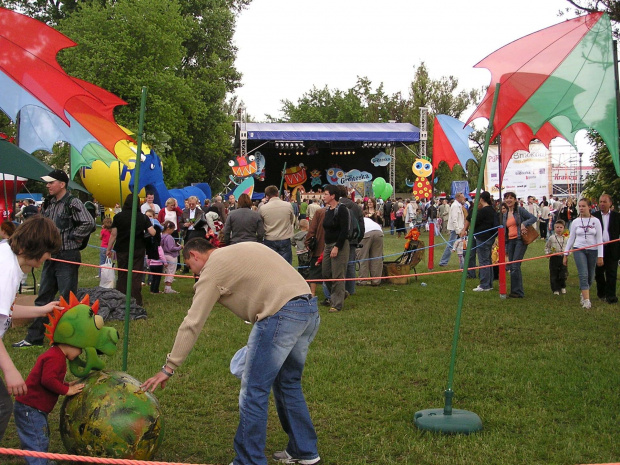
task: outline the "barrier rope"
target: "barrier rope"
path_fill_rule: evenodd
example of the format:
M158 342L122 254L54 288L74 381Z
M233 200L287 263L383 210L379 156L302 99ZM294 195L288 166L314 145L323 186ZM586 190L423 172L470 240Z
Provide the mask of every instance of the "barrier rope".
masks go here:
M53 460L64 460L68 461L92 463L124 465L208 465L206 464L191 464L179 462L172 462L152 461L128 459L120 459L97 457L83 456L67 454L53 453L48 453L8 448L0 448L0 455L5 455L42 458Z
M396 276L343 278L339 279L327 279L305 280L308 282L344 281L358 281L384 279L389 279L405 277L412 277L451 273L462 272L462 269L456 269L452 270L446 270L417 273ZM467 268L470 270L476 270L495 266L526 262L550 257L552 256L563 255L567 252L559 252L550 254L499 263ZM108 269L127 272L129 270L123 268L113 267L68 261L55 258L49 260L65 263L95 268ZM158 273L147 271L133 270L134 273L147 274L162 276L172 276L176 278L180 278L195 279L194 276L187 276L172 274ZM620 239L615 239L609 241L596 244L587 247L571 249L568 253L570 254L576 251L596 248L596 247L620 241ZM395 255L401 255L405 252L402 252ZM412 252L424 249L417 249Z

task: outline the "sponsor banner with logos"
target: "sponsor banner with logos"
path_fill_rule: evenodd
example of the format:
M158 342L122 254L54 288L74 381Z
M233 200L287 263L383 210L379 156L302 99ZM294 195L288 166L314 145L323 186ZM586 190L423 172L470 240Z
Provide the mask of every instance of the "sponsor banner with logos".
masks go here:
M525 198L531 195L539 199L543 196L549 197L551 193L551 163L549 150L542 143L531 143L529 151L518 151L514 153L505 171L502 184L502 194L508 191L515 192L518 198ZM499 197L499 165L497 145L490 145L485 168L485 189L491 193L495 199Z

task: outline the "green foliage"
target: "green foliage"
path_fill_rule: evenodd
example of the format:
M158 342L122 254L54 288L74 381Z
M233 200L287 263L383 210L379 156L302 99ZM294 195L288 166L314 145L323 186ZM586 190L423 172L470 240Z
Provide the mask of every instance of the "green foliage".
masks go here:
M399 92L392 95L385 94L382 82L374 90L370 80L364 77L358 77L356 84L346 91L336 89L330 90L327 86L321 89L314 87L295 102L283 99L281 110L284 116L281 121L292 122L318 122L322 123L335 122L384 122L393 121L413 124L419 127L420 115L420 106L429 108L428 123L428 140L432 141L434 114L446 114L460 119L463 112L478 99L479 91L472 89L465 91L458 91L458 79L453 76L432 79L423 61L415 70L409 93L409 98L404 98ZM419 155L407 148L399 147L396 151L396 191L402 192L411 190L406 186L405 179L412 179L411 165ZM454 180L468 179L462 170L457 167L452 172L445 166L435 174L438 180L437 188L443 190ZM427 158L432 159L432 143L427 144ZM477 178L477 166L471 168L470 176ZM274 117L269 117L270 121L275 121Z
M594 132L590 132L588 136L588 140L595 148L593 158L593 163L595 171L586 178L584 185L584 196L593 199L598 199L602 193L610 194L615 203L620 199L620 179L617 174L610 154L608 148L599 135Z
M483 420L484 431L469 436L432 434L416 429L412 416L419 410L443 407L461 276L460 272L422 276L405 286L358 287L355 294L346 300L343 312L331 315L321 306L321 327L309 351L303 379L304 391L318 436L319 450L324 463L343 465L478 465L567 464L616 462L620 454L617 413L620 357L620 314L616 306L593 300L593 308L585 312L579 305L578 279L573 259L569 260L568 294L554 297L549 288L547 258L523 263L524 299L500 299L497 292L472 293L477 281L467 279L454 378L454 408L475 412ZM192 352L164 389L156 391L165 419L164 443L153 460L188 463L229 464L234 456L233 439L238 424L238 396L240 383L228 370L230 358L246 341L251 328L218 304L211 314ZM178 276L172 286L182 293L177 295L153 295L143 290L148 319L130 322L128 373L142 381L155 374L162 365L191 301L193 278ZM24 338L26 326L10 328L3 339L18 370L26 377L41 349L14 350L9 345ZM282 449L287 441L270 402L266 454ZM58 430L59 404L50 415L50 452L64 453ZM385 235L385 254L402 253L405 240ZM96 283L94 268L80 267L80 287L93 287ZM14 422L10 422L1 446L19 448ZM122 350L106 360L108 370L122 370ZM529 245L525 259L543 255L543 241ZM89 248L82 254L84 263L99 263L97 249ZM21 465L24 458L0 456L1 464ZM442 271L458 269L456 254ZM105 322L124 335L123 322ZM427 272L424 259L416 271ZM435 263L443 249L435 250Z

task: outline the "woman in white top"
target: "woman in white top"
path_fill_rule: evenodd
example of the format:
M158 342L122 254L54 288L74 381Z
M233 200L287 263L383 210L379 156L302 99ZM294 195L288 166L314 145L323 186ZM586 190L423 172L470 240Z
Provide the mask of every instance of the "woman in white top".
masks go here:
M579 282L581 293L581 304L583 308L587 309L591 308L590 293L590 286L592 285L595 275L595 266L603 266L603 251L602 228L599 220L590 214L591 208L591 202L585 198L578 201L578 208L579 216L573 220L570 226L570 235L566 245L563 263L567 266L568 256L571 249L584 249L582 250L575 250L573 253L579 276Z

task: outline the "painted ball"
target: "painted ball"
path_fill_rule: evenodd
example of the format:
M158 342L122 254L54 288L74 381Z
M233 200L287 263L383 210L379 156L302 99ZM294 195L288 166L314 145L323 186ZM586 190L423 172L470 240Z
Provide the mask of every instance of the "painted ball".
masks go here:
M126 373L120 372L102 372L92 372L82 382L86 383L82 393L64 399L60 413L60 432L63 443L68 453L80 455L141 460L150 460L158 450L163 438L162 414L157 399L150 393L143 392L140 388L140 382Z

